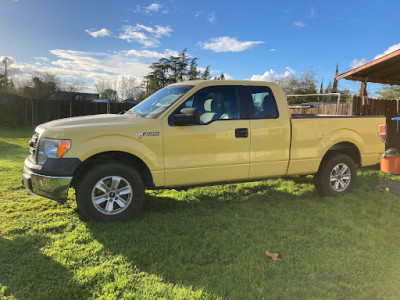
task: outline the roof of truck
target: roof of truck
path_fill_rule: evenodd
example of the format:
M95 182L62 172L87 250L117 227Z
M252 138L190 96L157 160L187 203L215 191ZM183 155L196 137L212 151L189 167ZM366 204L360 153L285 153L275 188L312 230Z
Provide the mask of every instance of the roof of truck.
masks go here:
M258 85L263 86L267 84L268 85L277 85L276 83L272 82L261 81L245 80L194 80L192 81L188 81L175 83L174 85L185 85L206 86L211 86L216 85L214 86L221 85Z

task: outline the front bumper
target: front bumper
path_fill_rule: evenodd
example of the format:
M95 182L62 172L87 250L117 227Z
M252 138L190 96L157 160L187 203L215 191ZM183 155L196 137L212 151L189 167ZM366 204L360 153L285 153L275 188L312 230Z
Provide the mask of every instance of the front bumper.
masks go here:
M32 192L38 195L48 198L56 200L63 200L67 199L68 195L68 191L73 177L59 177L47 176L33 173L28 171L25 167L23 177L23 182L26 188Z
M25 187L35 194L48 198L56 200L65 200L68 196L68 191L73 177L68 175L73 173L80 161L75 159L60 159L56 162L51 160L43 166L35 165L27 158L25 161L24 171L22 180ZM46 175L39 173L45 173Z

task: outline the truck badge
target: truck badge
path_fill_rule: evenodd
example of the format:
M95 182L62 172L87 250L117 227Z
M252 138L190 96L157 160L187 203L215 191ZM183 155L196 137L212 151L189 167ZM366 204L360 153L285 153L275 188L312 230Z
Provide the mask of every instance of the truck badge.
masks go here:
M140 137L138 138L140 139L144 136L159 136L160 134L160 132L140 132L135 134Z

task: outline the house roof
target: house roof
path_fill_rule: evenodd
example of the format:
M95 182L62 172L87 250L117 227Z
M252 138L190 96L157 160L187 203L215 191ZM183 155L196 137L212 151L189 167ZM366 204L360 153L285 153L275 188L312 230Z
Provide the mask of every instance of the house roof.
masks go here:
M335 78L338 80L343 78L348 80L359 81L363 81L377 83L396 85L400 85L400 49L372 61L359 67L339 75Z

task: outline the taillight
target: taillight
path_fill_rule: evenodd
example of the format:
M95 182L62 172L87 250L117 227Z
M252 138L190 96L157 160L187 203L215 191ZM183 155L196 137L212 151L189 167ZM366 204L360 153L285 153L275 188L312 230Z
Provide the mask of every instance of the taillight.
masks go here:
M378 134L381 139L385 144L386 142L386 124L379 124L378 127Z

